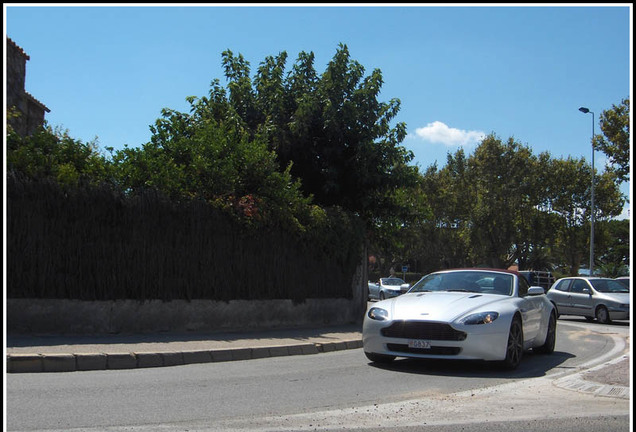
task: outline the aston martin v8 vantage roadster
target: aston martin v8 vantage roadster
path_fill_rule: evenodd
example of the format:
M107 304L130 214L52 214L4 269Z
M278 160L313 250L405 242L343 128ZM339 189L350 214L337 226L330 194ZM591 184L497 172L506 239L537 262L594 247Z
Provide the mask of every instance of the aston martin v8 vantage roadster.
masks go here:
M363 323L363 349L367 358L373 362L384 363L391 362L397 357L497 361L503 368L514 369L518 367L526 350L548 354L555 350L557 315L553 305L546 297L542 287L529 287L527 280L517 272L497 269L455 269L436 272L424 277L411 287L409 291L401 296L373 303L367 309Z

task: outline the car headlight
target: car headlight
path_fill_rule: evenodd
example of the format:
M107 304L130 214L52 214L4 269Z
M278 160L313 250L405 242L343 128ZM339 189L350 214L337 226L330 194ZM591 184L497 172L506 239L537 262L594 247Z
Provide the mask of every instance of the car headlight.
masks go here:
M460 324L469 325L474 325L487 324L491 323L497 319L499 315L498 313L493 311L487 312L482 312L469 315L463 318L459 322Z
M388 311L384 309L375 307L373 307L368 311L367 316L371 319L381 321L389 320L388 319Z

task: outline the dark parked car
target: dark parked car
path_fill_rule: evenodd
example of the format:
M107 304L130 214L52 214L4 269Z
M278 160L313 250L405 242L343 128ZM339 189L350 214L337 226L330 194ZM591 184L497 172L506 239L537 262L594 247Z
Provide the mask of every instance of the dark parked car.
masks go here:
M614 320L630 320L630 296L629 289L619 282L610 278L588 277L568 277L557 280L548 292L547 297L556 307L558 315L572 315L583 316L590 321L595 319L601 323L608 323Z

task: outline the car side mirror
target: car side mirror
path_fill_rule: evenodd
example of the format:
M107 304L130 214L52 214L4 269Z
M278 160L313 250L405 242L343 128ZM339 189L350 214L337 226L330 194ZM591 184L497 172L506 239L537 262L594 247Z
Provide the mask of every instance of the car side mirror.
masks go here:
M590 289L588 288L583 288L582 292L585 294L592 295L592 293Z
M537 286L533 286L528 289L528 295L531 296L544 295L545 293L544 289L541 287Z

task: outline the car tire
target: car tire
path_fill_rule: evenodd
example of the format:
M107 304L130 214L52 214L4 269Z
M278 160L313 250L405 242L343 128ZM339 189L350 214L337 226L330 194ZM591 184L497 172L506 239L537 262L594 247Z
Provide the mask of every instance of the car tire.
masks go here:
M376 363L387 364L392 362L395 358L395 356L366 352L364 352L367 358L371 361Z
M603 324L607 324L611 322L610 316L608 311L606 307L601 305L597 307L595 312L595 316L598 322Z
M554 352L556 341L556 327L557 319L555 313L551 313L549 320L545 343L541 346L533 350L541 354L550 354Z
M385 294L382 290L379 295L379 300L385 300L386 298Z
M515 316L512 321L509 332L506 350L506 358L501 362L503 369L512 370L516 369L519 365L523 356L524 347L523 334L523 329L521 319L517 316Z

